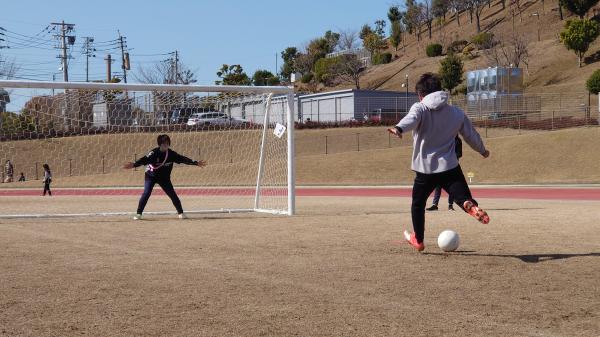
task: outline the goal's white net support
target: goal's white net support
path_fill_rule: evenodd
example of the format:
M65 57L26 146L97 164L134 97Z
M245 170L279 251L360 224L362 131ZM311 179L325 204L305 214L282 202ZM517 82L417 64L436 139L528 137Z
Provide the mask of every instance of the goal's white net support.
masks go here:
M173 151L195 160L206 160L207 167L175 165L171 178L186 212L264 212L293 215L295 211L294 175L294 95L292 87L215 86L11 81L0 81L0 158L2 166L2 182L0 186L0 217L25 217L91 215L122 215L135 213L144 184L144 166L129 171L123 168L124 164L140 158L157 146L156 139L159 134L169 134ZM144 213L175 213L174 206L157 184ZM52 176L51 189L54 197L42 199L44 164L49 166Z

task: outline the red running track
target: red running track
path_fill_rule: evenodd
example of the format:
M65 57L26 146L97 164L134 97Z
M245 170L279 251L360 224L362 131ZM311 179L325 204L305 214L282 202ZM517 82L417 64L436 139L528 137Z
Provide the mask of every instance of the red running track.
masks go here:
M544 200L600 200L600 187L585 188L569 187L562 188L558 187L488 187L483 188L473 187L472 191L475 198L533 199ZM355 188L327 187L304 188L300 187L297 191L297 196L304 197L314 196L335 197L410 197L412 188L389 188L377 187ZM134 188L120 189L53 189L53 195L60 196L136 196L141 194L142 189ZM178 193L182 195L227 196L227 195L248 196L253 195L254 188L179 188ZM0 197L15 196L36 196L41 195L41 189L0 189ZM263 189L263 195L284 195L286 190L280 189ZM154 193L163 194L158 188Z

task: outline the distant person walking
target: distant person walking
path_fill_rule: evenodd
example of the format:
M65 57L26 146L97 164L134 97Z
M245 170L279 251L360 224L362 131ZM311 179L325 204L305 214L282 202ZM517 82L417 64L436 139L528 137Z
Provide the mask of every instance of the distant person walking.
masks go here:
M13 166L12 162L9 160L7 160L5 166L5 178L4 183L9 183L13 182L14 167Z
M52 181L52 176L51 171L48 164L44 164L43 166L44 172L44 176L43 181L44 185L43 196L45 196L47 192L49 196L52 196L52 193L50 189L50 185Z
M26 179L23 172L22 173L21 171L20 176L18 180L20 182L25 182L26 180Z
M441 197L441 190L442 190L441 186L437 186L434 191L434 194L432 206L426 209L428 211L437 211L439 202ZM458 160L462 157L462 141L459 136L456 136L455 141L455 152ZM448 210L454 211L453 203L454 201L453 195L449 194L448 199Z

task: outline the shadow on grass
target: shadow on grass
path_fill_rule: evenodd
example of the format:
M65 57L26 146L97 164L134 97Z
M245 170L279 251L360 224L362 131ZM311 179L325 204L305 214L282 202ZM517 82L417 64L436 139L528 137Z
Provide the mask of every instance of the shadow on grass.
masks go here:
M565 259L577 257L600 257L600 253L588 253L566 254L530 254L522 255L500 254L480 254L473 251L459 251L451 253L434 253L427 252L423 255L437 255L441 256L452 255L471 256L484 257L498 257L515 258L520 260L526 263L536 263L555 260Z
M584 58L584 63L587 65L600 61L600 51L596 51L596 52Z

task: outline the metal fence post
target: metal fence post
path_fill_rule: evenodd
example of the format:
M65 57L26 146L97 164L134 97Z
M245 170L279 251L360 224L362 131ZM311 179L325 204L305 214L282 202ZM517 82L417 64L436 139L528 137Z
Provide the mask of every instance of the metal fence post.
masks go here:
M102 174L106 173L105 172L105 157L103 154L102 159Z
M72 159L69 159L69 176L72 176Z
M35 162L35 179L37 180L39 179L38 174L38 162Z
M355 134L357 135L357 152L360 152L360 133Z
M326 134L325 139L325 153L327 156L328 152L328 137Z

